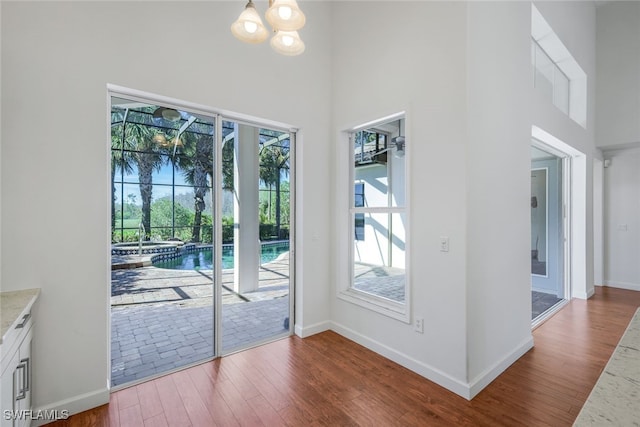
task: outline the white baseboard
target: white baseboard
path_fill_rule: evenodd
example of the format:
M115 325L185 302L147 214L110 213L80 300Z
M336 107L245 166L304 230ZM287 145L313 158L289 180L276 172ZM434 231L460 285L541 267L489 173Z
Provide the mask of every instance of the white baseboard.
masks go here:
M327 321L323 321L325 322L320 322L309 326L303 327L299 325L295 325L294 332L296 335L302 338L305 338L331 329L331 322Z
M585 300L591 298L595 293L595 288L592 288L585 292L579 291L574 291L572 294L572 298L576 298Z
M517 360L533 347L534 344L532 335L526 339L510 353L492 367L486 370L469 383L469 400L476 396L481 391Z
M333 331L385 357L445 388L469 400L469 388L467 384L437 369L414 359L407 355L369 338L355 331L331 321Z
M605 280L604 286L625 289L629 290L640 291L640 284L633 283L627 282L611 281Z
M110 395L109 389L106 386L104 389L98 390L53 403L39 408L34 408L33 413L56 413L60 414L64 411L68 411L69 416L97 407L109 403ZM39 426L52 421L53 420L33 420L31 424L33 426Z
M533 337L531 336L525 340L499 362L478 376L468 384L422 362L418 361L407 355L369 338L353 330L333 322L331 330L391 360L412 371L468 400L470 400L502 373L512 364L533 347Z

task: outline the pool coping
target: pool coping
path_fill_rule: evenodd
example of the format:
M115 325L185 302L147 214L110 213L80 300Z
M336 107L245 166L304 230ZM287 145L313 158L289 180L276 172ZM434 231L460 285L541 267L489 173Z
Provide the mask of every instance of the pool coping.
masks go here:
M111 270L132 269L153 266L154 262L170 260L177 258L185 254L213 248L211 244L184 243L184 244L174 246L170 252L164 250L159 253L152 253L143 249L141 255L138 254L136 249L133 253L123 254L114 254L112 249L111 260L112 258ZM265 246L281 244L285 243L290 244L289 240L278 240L262 242L261 246ZM224 244L221 246L233 246L233 244Z

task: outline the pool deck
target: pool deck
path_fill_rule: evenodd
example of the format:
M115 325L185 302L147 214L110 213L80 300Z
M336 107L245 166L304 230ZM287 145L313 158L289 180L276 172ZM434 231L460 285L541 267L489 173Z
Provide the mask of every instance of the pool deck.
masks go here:
M213 279L211 270L176 270L151 267L150 255L113 256L112 283L111 312L111 340L111 386L118 386L213 357ZM223 270L222 287L222 351L228 352L269 338L287 334L289 309L289 260L287 254L260 267L258 290L241 294L233 292L233 270Z

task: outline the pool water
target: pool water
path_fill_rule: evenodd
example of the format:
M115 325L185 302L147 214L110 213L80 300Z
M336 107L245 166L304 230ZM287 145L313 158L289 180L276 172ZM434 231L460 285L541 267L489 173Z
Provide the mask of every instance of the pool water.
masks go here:
M197 270L201 269L208 270L213 270L212 248L200 250L196 252L188 253L174 259L155 262L153 264L154 267L169 269L188 270ZM267 244L262 246L261 257L261 264L267 263L272 261L282 254L289 251L289 242L285 242L274 244ZM234 266L234 251L233 246L224 246L222 250L222 269L232 269Z

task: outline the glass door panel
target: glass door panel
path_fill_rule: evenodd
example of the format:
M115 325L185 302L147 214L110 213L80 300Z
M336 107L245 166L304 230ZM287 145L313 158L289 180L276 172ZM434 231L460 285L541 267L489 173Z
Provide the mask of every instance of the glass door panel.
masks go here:
M156 104L111 97L112 246L111 317L111 386L117 386L140 381L214 356L212 230L212 189L215 118Z
M532 151L531 172L531 255L532 299L532 319L536 318L554 306L565 298L564 265L564 231L562 179L562 159L552 154L533 147Z
M292 171L291 152L291 138L289 133L252 126L224 120L222 129L223 141L222 153L223 185L222 211L223 233L222 315L222 352L226 353L252 346L290 334L290 291L291 287L290 242L291 211L290 180Z

